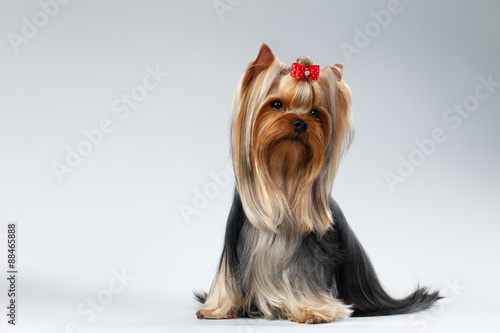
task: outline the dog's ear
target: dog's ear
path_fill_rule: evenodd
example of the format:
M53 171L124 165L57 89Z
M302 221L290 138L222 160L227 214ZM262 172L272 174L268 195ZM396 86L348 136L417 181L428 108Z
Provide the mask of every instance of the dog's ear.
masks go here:
M343 65L342 63L338 63L330 66L336 78L340 81L342 80L343 72Z
M271 50L267 44L263 43L260 48L259 53L257 57L254 62L254 64L258 64L262 66L268 66L273 62L275 57Z
M261 47L258 55L256 59L248 66L243 82L243 88L247 88L251 83L255 77L265 70L272 64L275 59L275 57L270 48L264 42Z

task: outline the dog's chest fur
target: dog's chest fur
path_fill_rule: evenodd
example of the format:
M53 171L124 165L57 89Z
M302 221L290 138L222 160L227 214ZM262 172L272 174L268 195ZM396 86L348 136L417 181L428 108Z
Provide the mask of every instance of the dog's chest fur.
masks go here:
M291 232L280 235L267 231L259 230L247 221L241 231L238 249L239 264L237 275L239 282L247 303L245 307L251 311L265 312L270 311L279 317L284 304L289 301L290 296L297 297L306 293L324 293L326 289L331 291L333 295L337 293L335 289L335 280L332 270L331 254L327 253L328 249L324 248L321 239L311 235L303 235Z

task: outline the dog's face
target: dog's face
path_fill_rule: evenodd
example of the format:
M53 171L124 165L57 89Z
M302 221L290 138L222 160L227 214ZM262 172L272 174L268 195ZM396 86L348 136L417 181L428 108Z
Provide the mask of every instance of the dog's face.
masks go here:
M263 45L256 60L249 65L241 80L233 102L232 146L233 160L238 188L246 213L256 226L266 227L275 231L276 227L285 221L305 231L324 230L332 222L327 206L336 169L340 158L349 139L351 127L350 96L348 87L341 80L343 68L341 64L323 67L316 81L306 77L299 79L290 75L288 66L280 62L266 45ZM307 67L314 65L309 57L300 57L297 62Z
M299 198L300 189L308 185L313 179L317 177L324 163L326 148L332 139L332 117L325 106L329 104L323 93L319 83L305 80L298 80L288 75L283 75L277 78L257 112L255 116L253 133L251 143L251 157L257 169L261 171L268 182L285 194L291 206L295 204L294 200Z

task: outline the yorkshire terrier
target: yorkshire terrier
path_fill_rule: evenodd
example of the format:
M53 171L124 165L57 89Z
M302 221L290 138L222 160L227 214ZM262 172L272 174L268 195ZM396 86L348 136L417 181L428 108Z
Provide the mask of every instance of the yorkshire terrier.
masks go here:
M222 319L242 317L263 317L269 319L287 319L295 322L308 324L329 322L351 316L371 316L409 313L427 308L440 298L438 293L419 288L403 299L393 299L383 288L366 253L347 223L341 209L331 197L333 181L342 156L349 146L353 133L350 89L342 79L343 65L339 63L321 68L308 57L301 57L290 67L280 61L264 43L256 59L248 65L240 80L232 104L231 149L236 181L235 196L227 222L224 246L218 270L209 293L197 293L196 298L203 304L196 314L199 319Z

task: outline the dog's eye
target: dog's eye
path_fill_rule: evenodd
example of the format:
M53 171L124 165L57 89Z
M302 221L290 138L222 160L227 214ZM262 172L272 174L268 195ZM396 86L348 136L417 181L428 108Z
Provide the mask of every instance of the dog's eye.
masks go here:
M312 118L317 118L318 116L318 111L316 110L311 110L309 114Z
M274 100L276 101L272 101L270 105L271 105L271 107L275 110L280 110L284 108L284 106L282 102L278 100Z

